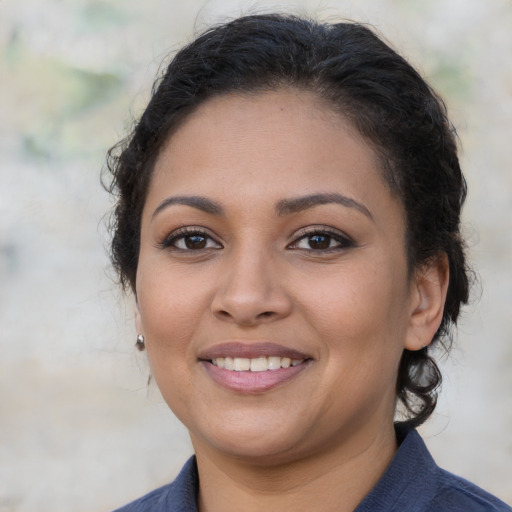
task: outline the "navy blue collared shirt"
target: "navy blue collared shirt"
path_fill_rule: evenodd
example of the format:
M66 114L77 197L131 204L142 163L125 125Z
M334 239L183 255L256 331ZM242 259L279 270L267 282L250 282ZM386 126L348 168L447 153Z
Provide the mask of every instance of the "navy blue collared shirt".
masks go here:
M353 512L512 512L512 508L475 485L438 467L428 451L422 439L415 430L404 430L402 426L397 426L398 450L390 465L378 483ZM197 500L199 481L195 457L190 457L174 481L119 509L114 512L197 512Z

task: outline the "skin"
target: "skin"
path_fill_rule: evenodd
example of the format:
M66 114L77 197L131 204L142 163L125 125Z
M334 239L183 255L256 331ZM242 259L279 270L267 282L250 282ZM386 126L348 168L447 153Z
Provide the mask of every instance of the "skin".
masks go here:
M382 179L375 154L342 117L310 93L284 90L247 96L228 95L210 100L185 120L163 148L157 160L142 217L140 256L136 284L138 332L144 334L153 375L168 405L189 430L197 457L201 483L199 505L201 511L260 510L353 510L380 478L397 449L393 428L397 371L403 349L418 350L430 342L441 321L448 278L446 258L441 257L428 266L408 273L405 244L405 220L402 204ZM242 393L227 389L212 379L198 355L219 343L234 340L245 342L270 341L309 355L308 366L286 382L261 393ZM339 194L350 201L310 205L299 210L275 211L281 201L316 194ZM223 213L190 202L168 198L199 196L215 203ZM323 233L323 251L310 235L320 228ZM188 226L185 238L175 231ZM198 240L205 246L198 249L191 243ZM189 233L200 228L199 239Z

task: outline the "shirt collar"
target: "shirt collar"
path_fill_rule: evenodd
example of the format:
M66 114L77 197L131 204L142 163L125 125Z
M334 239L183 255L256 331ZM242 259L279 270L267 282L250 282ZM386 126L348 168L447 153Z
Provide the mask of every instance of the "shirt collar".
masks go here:
M399 510L422 510L432 499L436 493L438 468L421 437L415 430L403 423L394 424L399 447L391 463L377 484L363 500L354 512L367 512Z

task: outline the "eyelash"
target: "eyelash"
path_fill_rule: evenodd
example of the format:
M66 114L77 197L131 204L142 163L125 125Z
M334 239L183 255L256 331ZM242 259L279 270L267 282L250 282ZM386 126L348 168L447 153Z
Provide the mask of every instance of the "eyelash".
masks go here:
M304 228L299 231L294 241L287 246L287 249L309 251L319 253L326 253L333 252L356 246L351 238L341 232L328 228L323 228L317 227L315 228ZM169 235L159 244L162 249L172 249L185 252L197 252L212 249L221 249L222 245L213 238L208 231L200 228L192 227L183 227L173 232ZM301 248L296 246L302 241L315 236L325 237L330 245L332 240L337 242L338 246L317 249L309 248ZM182 241L186 242L186 238L199 237L205 240L206 246L193 249L190 247L177 247L177 242ZM208 245L212 241L219 247L208 247Z

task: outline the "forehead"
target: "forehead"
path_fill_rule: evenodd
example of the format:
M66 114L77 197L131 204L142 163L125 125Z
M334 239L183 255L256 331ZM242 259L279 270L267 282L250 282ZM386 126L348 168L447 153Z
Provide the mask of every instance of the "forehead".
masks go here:
M164 146L156 162L148 199L153 202L167 193L213 195L221 199L232 200L234 195L248 199L255 198L261 202L265 198L277 200L281 198L324 191L334 191L355 195L364 202L371 190L387 188L379 168L379 162L375 153L343 116L336 112L325 102L310 92L283 90L249 95L231 94L210 99L202 105L181 124Z

